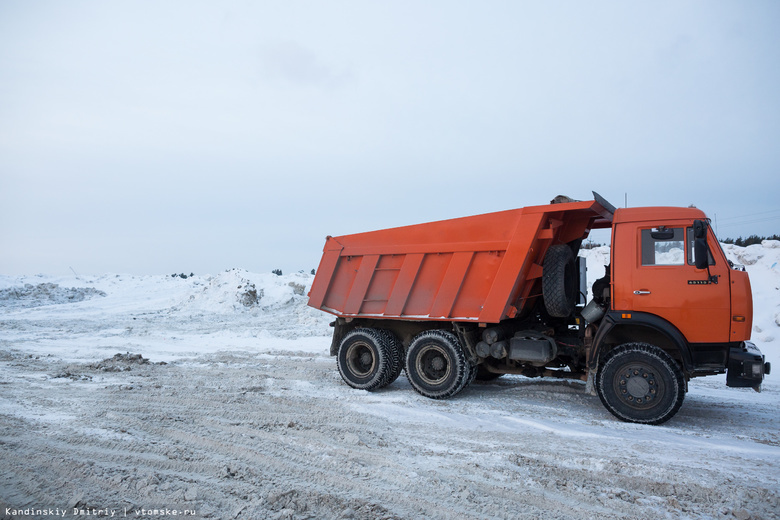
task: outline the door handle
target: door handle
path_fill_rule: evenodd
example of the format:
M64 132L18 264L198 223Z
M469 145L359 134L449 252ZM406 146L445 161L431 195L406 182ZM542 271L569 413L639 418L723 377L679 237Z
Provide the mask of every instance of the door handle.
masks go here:
M647 290L636 290L632 292L636 295L647 295L651 294L651 291Z

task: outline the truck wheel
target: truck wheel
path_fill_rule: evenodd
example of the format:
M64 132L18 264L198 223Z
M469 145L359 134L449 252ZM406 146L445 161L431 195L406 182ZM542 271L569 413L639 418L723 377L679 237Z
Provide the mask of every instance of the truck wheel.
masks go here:
M422 395L434 399L440 399L452 396L461 391L473 378L475 367L467 360L456 336L443 330L430 330L421 333L414 338L408 349L406 359L406 371L407 377L415 390Z
M620 346L609 352L598 370L596 377L596 388L602 403L612 414L624 421L647 424L661 424L675 415L682 405L685 392L685 381L681 369L671 356L658 347L643 343L629 343Z
M379 330L378 332L383 335L383 340L390 356L391 364L391 368L389 377L387 381L383 386L391 385L400 375L404 367L403 348L401 342L394 333L388 330Z
M578 285L576 277L574 253L568 245L558 244L549 247L544 258L542 276L542 290L543 298L547 312L554 317L566 317L570 316L574 308L578 291Z
M337 356L338 370L343 380L350 386L357 389L370 390L378 389L388 384L394 370L394 355L389 351L387 338L383 333L375 329L367 328L357 328L348 333L341 342Z

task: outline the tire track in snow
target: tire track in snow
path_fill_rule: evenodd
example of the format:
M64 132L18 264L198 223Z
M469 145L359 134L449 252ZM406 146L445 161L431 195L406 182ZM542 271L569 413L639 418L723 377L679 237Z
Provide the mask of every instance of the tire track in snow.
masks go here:
M382 393L357 392L342 385L332 364L315 357L263 356L230 352L169 365L138 365L125 372L103 372L85 365L66 365L31 359L4 363L0 396L11 402L0 430L0 450L12 477L0 478L0 498L18 505L47 503L64 505L75 500L97 507L133 505L190 505L206 518L562 518L673 518L685 514L692 518L718 517L723 511L749 511L759 518L770 518L779 507L776 481L750 482L773 472L771 464L759 473L728 474L703 462L694 468L662 458L631 436L645 429L592 419L577 422L575 414L597 414L579 409L584 398L573 389L555 395L555 385L522 385L522 398L514 399L515 384L479 387L445 403L423 399L410 391L404 377ZM574 402L552 417L549 400ZM579 427L598 436L560 435ZM70 372L72 380L50 375Z

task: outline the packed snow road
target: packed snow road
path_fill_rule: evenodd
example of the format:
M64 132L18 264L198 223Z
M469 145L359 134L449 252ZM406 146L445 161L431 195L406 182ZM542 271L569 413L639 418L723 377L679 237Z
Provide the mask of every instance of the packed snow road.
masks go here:
M459 398L435 402L415 394L403 377L382 392L358 392L342 384L330 358L303 352L224 352L166 364L149 363L134 356L119 355L98 363L64 363L13 352L3 352L1 441L4 468L0 488L4 508L52 508L113 511L162 510L194 511L203 518L774 518L780 509L780 425L776 412L777 398L734 390L728 400L715 385L697 384L690 392L683 411L667 425L653 427L616 422L580 384L512 378L470 387Z
M308 275L267 276L232 270L216 276L191 278L110 276L62 279L50 277L0 278L0 519L44 518L159 517L319 519L606 518L780 518L780 386L771 374L762 391L725 388L725 375L693 380L680 413L660 427L618 422L580 382L539 380L508 376L489 383L473 384L453 399L436 402L415 393L404 376L380 392L357 391L344 385L329 354L328 317L305 306ZM763 271L753 272L757 343L777 368L776 325L780 271L769 253Z

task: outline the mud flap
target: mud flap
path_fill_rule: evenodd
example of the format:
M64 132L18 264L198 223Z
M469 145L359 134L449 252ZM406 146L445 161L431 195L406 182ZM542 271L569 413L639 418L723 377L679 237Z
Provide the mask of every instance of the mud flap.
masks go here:
M596 370L590 369L588 372L586 382L586 387L585 391L587 395L596 396L598 395L596 390L595 379Z

